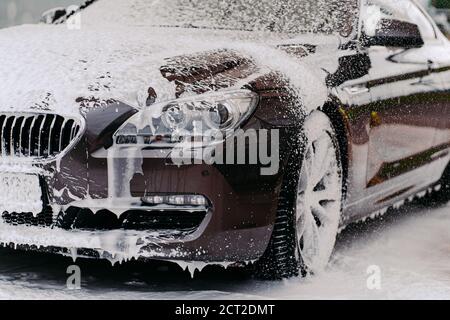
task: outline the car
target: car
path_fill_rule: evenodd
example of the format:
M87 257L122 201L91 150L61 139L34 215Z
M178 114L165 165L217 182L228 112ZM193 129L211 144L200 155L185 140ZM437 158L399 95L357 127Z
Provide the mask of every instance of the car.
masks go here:
M249 266L262 279L279 279L322 272L330 260L338 232L352 223L385 213L387 209L434 191L441 201L450 195L450 44L423 8L414 0L257 0L197 0L193 1L91 0L61 16L60 10L50 10L42 24L21 26L0 30L0 125L1 129L0 202L0 243L17 249L46 251L75 258L107 259L114 263L134 259L172 261L193 272L211 264Z

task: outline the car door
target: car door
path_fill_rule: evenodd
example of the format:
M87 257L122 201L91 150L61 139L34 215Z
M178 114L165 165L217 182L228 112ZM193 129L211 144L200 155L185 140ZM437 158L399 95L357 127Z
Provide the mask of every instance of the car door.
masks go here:
M447 162L443 168L440 169L446 170L444 169L450 170L450 167L448 163L450 160L450 44L447 39L442 38L442 41L446 43L441 47L440 52L443 53L439 58L436 58L436 71L439 75L441 77L443 89L443 95L441 99L441 116L437 134L437 141L441 144L442 148L445 148L444 156L447 156Z
M428 13L424 12L423 14L428 21L432 24L436 31L437 36L433 46L429 46L426 48L427 52L426 53L431 62L432 68L432 72L439 76L442 84L442 92L434 98L440 104L440 119L436 136L436 144L438 144L443 151L443 158L447 158L442 168L437 172L440 172L446 169L450 170L448 163L450 160L450 42L447 37L450 38L448 33L446 38L441 32Z
M436 97L442 93L442 82L440 76L433 72L433 64L429 56L437 36L433 26L425 23L419 7L409 0L369 0L362 8L361 29L372 27L384 18L408 22L412 25L417 24L425 44L419 48L408 48L400 46L386 46L374 45L363 49L369 57L371 65L367 76L343 87L353 108L349 108L351 129L359 138L359 143L353 143L353 156L359 163L353 165L353 185L360 187L349 196L349 211L355 215L371 212L393 204L401 198L419 191L439 179L437 168L443 167L442 151L437 140L437 128L441 120L441 104Z
M437 125L433 143L434 158L432 169L428 170L431 181L439 178L448 165L450 154L449 150L450 146L450 44L448 40L442 33L429 15L422 8L418 7L418 10L410 10L410 14L419 24L423 29L429 30L428 34L432 35L431 31L433 28L435 36L427 38L424 46L415 50L405 52L398 55L394 60L403 63L411 63L428 64L429 68L429 75L426 81L424 80L422 84L437 88L428 103L432 108L431 112L437 115Z
M371 79L368 84L372 96L371 119L369 133L369 149L367 173L367 187L373 187L383 182L393 181L392 187L396 188L397 182L406 187L429 184L438 177L433 176L434 168L439 165L433 161L440 151L436 140L437 128L441 116L439 98L442 87L439 76L433 70L433 53L438 45L435 30L425 19L419 8L409 0L397 0L395 1L380 1L383 12L390 12L392 17L414 23L418 25L425 43L421 48L411 48L406 50L401 48L375 47L369 48L369 54L373 62L373 68L371 72ZM414 175L406 175L414 171Z
M440 40L441 45L433 53L433 70L440 78L442 82L442 91L440 95L436 97L436 98L440 104L440 120L438 126L436 137L436 142L443 151L443 157L448 159L444 163L440 171L444 171L446 169L450 170L449 164L450 158L450 43L441 33Z

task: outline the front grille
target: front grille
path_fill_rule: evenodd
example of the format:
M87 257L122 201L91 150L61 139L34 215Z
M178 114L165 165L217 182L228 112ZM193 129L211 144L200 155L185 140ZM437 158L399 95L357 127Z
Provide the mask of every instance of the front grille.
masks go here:
M0 148L2 157L12 156L17 157L25 157L42 158L53 157L64 151L77 136L80 131L80 125L77 120L52 114L24 114L20 115L0 114Z

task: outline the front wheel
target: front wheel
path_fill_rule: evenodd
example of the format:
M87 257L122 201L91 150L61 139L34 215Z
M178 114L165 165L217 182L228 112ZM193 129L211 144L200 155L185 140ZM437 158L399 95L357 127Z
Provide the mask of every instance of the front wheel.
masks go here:
M336 133L329 119L323 112L315 111L305 120L304 131L305 142L302 157L292 160L285 177L280 196L277 215L271 240L265 254L257 264L258 276L267 279L280 279L303 274L320 272L327 264L333 250L338 231L342 208L343 188L342 167Z

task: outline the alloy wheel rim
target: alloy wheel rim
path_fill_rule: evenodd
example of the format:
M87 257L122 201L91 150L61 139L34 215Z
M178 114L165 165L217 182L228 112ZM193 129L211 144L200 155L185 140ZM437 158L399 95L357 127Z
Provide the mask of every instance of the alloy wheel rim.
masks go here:
M302 165L297 193L296 226L299 258L306 271L311 273L318 272L326 266L333 249L339 224L342 198L342 181L339 163L336 159L336 147L328 132L323 131L319 136L308 143Z

